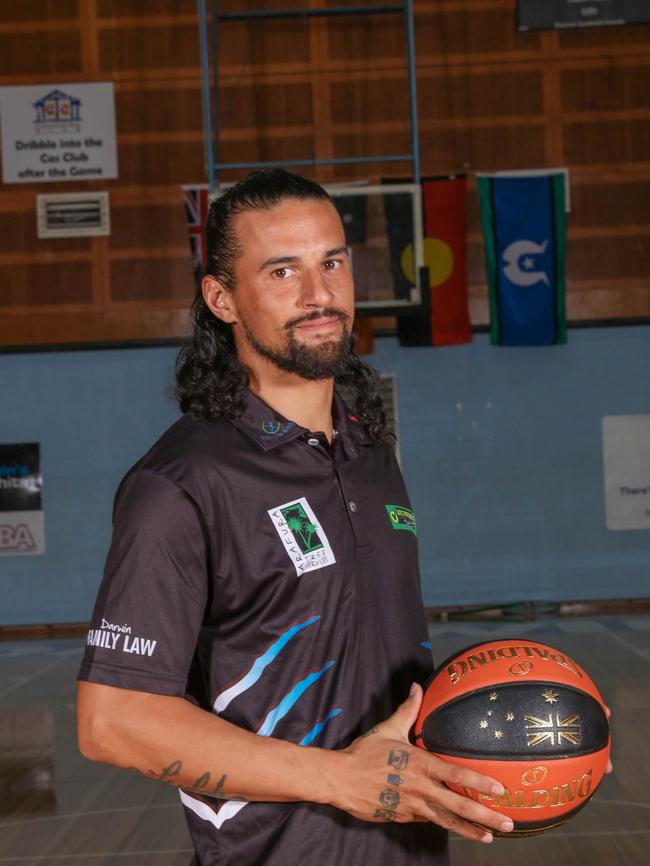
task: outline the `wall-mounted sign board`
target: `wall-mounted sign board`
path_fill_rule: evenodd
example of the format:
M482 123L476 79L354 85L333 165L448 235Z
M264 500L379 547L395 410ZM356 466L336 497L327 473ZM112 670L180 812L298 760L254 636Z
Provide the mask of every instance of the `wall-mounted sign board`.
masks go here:
M99 180L118 177L113 82L53 84L7 87L0 87L0 120L2 148L2 170L4 183L32 183Z

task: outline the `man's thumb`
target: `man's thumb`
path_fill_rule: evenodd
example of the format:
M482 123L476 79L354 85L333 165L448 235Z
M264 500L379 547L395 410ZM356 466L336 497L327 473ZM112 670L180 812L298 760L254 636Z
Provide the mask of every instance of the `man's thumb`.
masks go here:
M401 736L407 741L409 732L416 720L421 706L423 695L422 689L417 683L413 683L409 695L406 699L397 709L393 715L387 720L389 724L398 729Z

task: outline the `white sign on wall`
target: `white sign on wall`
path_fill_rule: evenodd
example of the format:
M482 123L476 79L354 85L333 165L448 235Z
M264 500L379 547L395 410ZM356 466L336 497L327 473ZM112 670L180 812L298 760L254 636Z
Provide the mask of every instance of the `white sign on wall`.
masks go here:
M115 122L114 91L112 81L91 83L51 84L8 87L0 87L0 116L3 182L8 183L79 181L113 178L118 177Z
M609 416L602 418L607 528L613 530L640 529L650 529L650 415Z

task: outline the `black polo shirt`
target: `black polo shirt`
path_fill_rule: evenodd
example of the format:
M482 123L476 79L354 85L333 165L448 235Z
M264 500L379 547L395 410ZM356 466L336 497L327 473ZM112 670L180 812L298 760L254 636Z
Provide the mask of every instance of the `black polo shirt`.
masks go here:
M190 698L202 708L248 730L305 745L338 749L393 713L407 695L412 681L423 682L433 670L418 573L416 523L392 448L374 444L337 395L332 416L337 433L330 447L323 433L313 433L282 417L250 392L241 418L210 423L183 416L128 473L116 493L113 538L78 678L112 686ZM446 834L433 824L364 823L332 807L313 804L269 804L220 799L180 791L190 830L201 866L293 866L418 866L447 863Z

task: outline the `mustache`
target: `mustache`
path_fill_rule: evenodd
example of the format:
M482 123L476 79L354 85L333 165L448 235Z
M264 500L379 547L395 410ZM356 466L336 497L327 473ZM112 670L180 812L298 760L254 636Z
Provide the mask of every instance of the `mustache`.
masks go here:
M320 310L316 310L304 315L287 321L284 326L284 330L291 330L302 323L315 321L322 318L334 318L346 324L349 319L348 314L338 308L326 307Z

